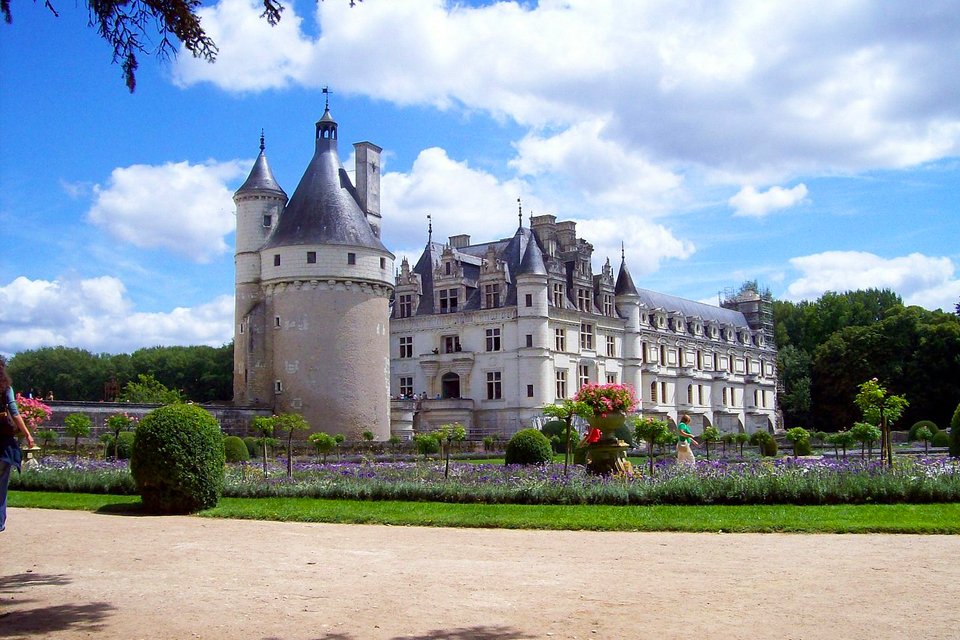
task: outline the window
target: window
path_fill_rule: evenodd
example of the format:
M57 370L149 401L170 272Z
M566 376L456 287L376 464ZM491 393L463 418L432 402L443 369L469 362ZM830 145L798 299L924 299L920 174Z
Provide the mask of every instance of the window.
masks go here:
M694 392L693 385L687 385L687 403L689 404L693 404L694 398Z
M667 400L667 383L665 382L661 382L660 385L660 395L664 404Z
M650 396L651 402L656 403L658 402L658 386L657 382L651 382L650 387Z
M306 260L308 264L315 264L317 261L317 255L315 251L308 251Z
M501 372L497 371L486 372L486 390L487 394L486 399L491 400L497 400L502 398L501 379Z
M698 350L696 353L696 367L699 371L703 369L703 356L702 351Z
M350 265L355 265L356 263L356 254L352 252L348 252L347 255L347 264Z
M501 347L501 343L500 328L485 329L486 343L486 351L490 352L493 351L500 351Z
M583 288L577 288L577 306L578 310L590 312L592 309L590 290Z
M278 394L282 393L283 389L282 381L280 380L275 380L274 390L276 394Z
M280 254L274 254L273 258L273 262L274 266L280 266L281 262Z
M562 308L564 307L564 285L560 283L554 283L552 287L552 302L554 306Z
M399 358L413 358L413 336L401 336L399 339Z
M556 395L558 399L567 398L567 370L556 370Z
M557 328L555 331L555 350L559 352L565 352L566 348L565 329L561 328Z
M578 365L578 389L590 383L589 370L589 365Z
M380 269L382 270L386 268L386 258L382 257L380 259Z
M533 347L533 334L526 334L525 339L525 346L529 348L529 347Z
M659 360L661 365L667 365L666 351L666 347L662 344L659 349Z
M582 350L593 350L593 325L588 323L581 323L580 332L580 346Z
M526 387L527 393L527 397L533 397L534 395L534 385L530 384L529 383Z
M399 377L399 392L401 396L413 396L413 376L409 377Z
M274 323L274 327L277 328L281 328L282 325L280 316L275 316Z
M451 275L452 273L452 263L448 261L446 262L445 263L445 275Z
M245 324L241 323L239 325L239 332L241 335L244 334L244 325Z
M729 398L728 389L729 388L725 387L722 390L722 402L723 406L728 406L729 404Z
M498 283L484 285L484 308L494 308L500 306L500 286Z
M618 380L617 379L617 374L615 373L607 373L605 378L607 384L617 384Z
M700 406L705 404L704 400L705 396L704 389L703 385L697 385L697 402Z
M525 294L525 306L529 308L533 306L532 294Z
M453 313L457 311L458 303L458 289L441 289L439 293L440 309L440 314L449 313Z
M398 317L403 318L410 317L412 314L412 294L401 294L399 298Z
M452 353L461 351L461 346L458 334L457 335L443 336L444 353Z
M616 357L616 348L615 337L609 334L606 338L606 353L607 357Z
M272 216L270 215L265 215L263 216L262 225L264 227L270 227L272 223Z

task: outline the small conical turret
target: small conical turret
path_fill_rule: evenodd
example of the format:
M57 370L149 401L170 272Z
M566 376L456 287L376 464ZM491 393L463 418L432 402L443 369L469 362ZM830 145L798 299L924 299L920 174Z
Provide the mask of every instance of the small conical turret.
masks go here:
M280 196L286 199L287 195L276 180L269 166L265 153L265 145L263 132L261 132L260 141L260 151L252 169L246 180L235 193L235 198L243 195L256 193L260 194L267 193Z

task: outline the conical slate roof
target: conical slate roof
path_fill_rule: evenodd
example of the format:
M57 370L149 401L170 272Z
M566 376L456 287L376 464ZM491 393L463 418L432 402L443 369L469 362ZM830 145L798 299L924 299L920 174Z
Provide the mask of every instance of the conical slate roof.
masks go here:
M547 272L542 253L537 242L535 234L528 231L529 237L525 250L518 269L518 275L524 274L529 275L539 275L546 276Z
M313 244L336 244L363 247L389 252L374 234L364 212L358 203L355 189L342 165L338 155L335 125L327 110L321 122L333 126L333 135L325 138L319 121L315 153L289 202L280 217L276 228L264 248L273 248L282 246Z
M638 291L626 266L625 260L622 260L615 287L615 295L620 296L626 295L639 296Z
M264 146L261 137L261 143L260 152L247 179L235 193L235 196L246 193L255 192L259 193L264 192L282 196L286 199L287 195L276 180L270 168L265 155Z

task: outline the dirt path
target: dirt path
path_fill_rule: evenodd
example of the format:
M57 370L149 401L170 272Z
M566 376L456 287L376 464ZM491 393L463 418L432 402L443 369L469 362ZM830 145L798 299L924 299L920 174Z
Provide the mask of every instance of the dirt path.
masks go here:
M758 638L849 639L956 638L960 625L960 536L667 534L517 531L252 522L182 517L147 517L11 508L6 532L0 534L0 638L284 639L289 640L600 638Z

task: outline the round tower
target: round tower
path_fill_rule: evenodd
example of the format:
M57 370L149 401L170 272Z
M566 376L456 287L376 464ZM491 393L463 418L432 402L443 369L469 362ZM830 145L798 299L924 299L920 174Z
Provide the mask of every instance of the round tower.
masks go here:
M548 296L548 278L543 256L534 232L521 227L515 236L520 254L515 278L517 298L518 333L524 341L528 335L533 337L519 351L519 379L534 387L532 396L526 389L521 389L520 405L530 410L530 416L521 416L524 421L535 415L539 415L541 407L554 401L555 397L553 364L550 356L551 338L549 327Z
M234 195L236 207L235 284L234 383L234 401L243 404L273 403L270 366L266 356L265 327L261 278L260 250L266 239L275 227L288 198L274 177L266 159L264 137L261 132L260 141L260 152L247 179Z
M394 257L377 238L337 152L337 125L327 108L316 126L315 153L270 237L259 251L269 349L273 374L272 389L275 412L300 412L314 429L356 437L370 430L379 441L390 436L389 371L389 300L393 290Z
M620 316L626 319L623 343L623 382L629 384L635 388L639 397L643 392L641 372L641 366L644 360L642 351L643 347L640 331L640 308L641 302L639 294L625 263L625 256L622 250L622 260L615 287L615 305Z

